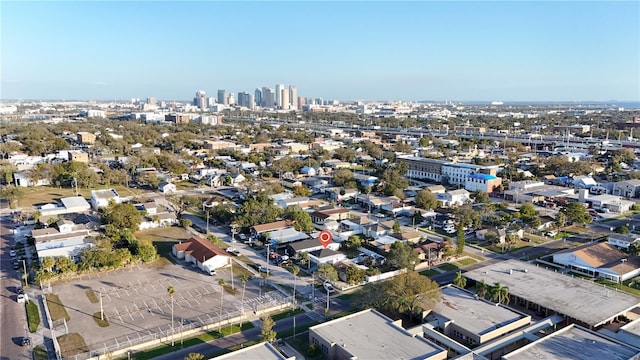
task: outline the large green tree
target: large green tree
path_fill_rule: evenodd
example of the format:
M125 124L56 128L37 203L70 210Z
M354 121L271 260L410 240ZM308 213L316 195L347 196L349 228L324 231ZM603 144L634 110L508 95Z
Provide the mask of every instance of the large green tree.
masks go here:
M240 226L245 227L250 227L259 224L269 223L275 221L280 216L282 211L279 207L275 205L272 199L263 194L259 194L255 197L253 197L244 202L237 212L237 221Z
M276 338L277 334L273 328L275 324L275 323L271 317L267 316L266 316L261 319L262 320L261 337L261 341L268 342L273 342Z
M436 196L432 192L427 189L422 189L416 196L415 201L417 206L424 209L434 209L437 207L438 203Z
M568 222L572 222L579 223L585 225L589 223L593 220L591 216L586 209L583 204L577 202L573 202L564 206L560 211L565 215Z
M399 241L392 244L391 248L387 257L388 262L393 266L400 269L407 269L412 270L419 261L419 256L417 252L409 245Z
M408 271L389 280L380 282L367 284L363 289L361 295L353 301L358 305L371 306L400 314L407 314L412 317L418 316L425 310L432 308L440 297L440 291L437 283L424 276L412 271Z
M115 204L117 203L110 203L104 210L102 217L102 223L106 225L107 233L114 234L119 234L126 230L133 232L137 231L142 219L142 213L136 209L134 205L123 203Z
M325 263L320 266L316 272L317 275L326 280L330 281L334 281L338 280L338 274L335 268L331 264L327 263Z
M314 230L313 224L309 213L305 211L301 208L296 205L294 206L288 206L285 210L282 216L285 220L286 219L290 220L294 222L294 228L299 231L310 232Z

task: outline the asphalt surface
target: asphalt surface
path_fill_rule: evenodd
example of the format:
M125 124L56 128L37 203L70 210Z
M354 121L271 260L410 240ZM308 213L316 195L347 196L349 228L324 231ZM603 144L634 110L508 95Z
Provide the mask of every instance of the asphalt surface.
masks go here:
M15 288L20 285L20 276L18 271L13 269L12 264L12 259L9 253L11 247L14 243L13 235L9 227L11 223L9 216L2 216L0 219L0 318L2 322L0 329L0 360L11 359L31 359L31 347L20 347L19 342L27 333L26 313L24 304L17 303L16 298Z

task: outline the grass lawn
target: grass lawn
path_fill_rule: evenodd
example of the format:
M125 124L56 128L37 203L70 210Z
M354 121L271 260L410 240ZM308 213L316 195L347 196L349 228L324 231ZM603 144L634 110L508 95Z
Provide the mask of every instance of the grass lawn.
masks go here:
M44 187L25 188L25 194L18 204L22 207L31 207L42 204L51 203L56 203L61 198L75 196L75 189L66 188ZM138 191L134 189L129 189L120 185L110 186L115 189L121 196L139 195ZM83 196L86 199L90 199L90 189L79 189L79 194ZM93 189L104 189L104 186L100 186Z
M494 245L486 246L487 249L493 252L498 253L504 253L505 251L509 253L511 252L515 252L526 248L532 247L532 243L531 242L527 242L520 240L519 240L514 244L509 244L511 245L504 244L504 248L502 245Z
M459 267L459 268L471 265L477 263L477 262L475 259L471 258L463 258L465 259L458 260L452 263L455 265Z
M292 309L284 311L274 315L271 315L271 317L274 322L287 318L297 315L301 313L304 313L304 310L300 308L296 308L298 309Z
M357 291L352 291L354 292L346 293L342 294L336 297L338 298L345 301L349 300L354 296L356 295Z
M90 302L95 304L99 302L99 299L94 290L88 289L85 293Z
M564 231L572 233L584 233L588 231L588 229L584 227L575 225L571 225L573 226L570 226L563 228L563 232Z
M101 327L107 327L109 326L109 322L106 316L106 315L101 316L101 312L99 311L93 314L93 320Z
M454 271L459 269L459 267L453 264L449 263L448 263L446 264L445 264L438 266L438 268L446 272L450 271Z
M33 301L29 300L26 305L27 318L28 322L29 331L32 333L36 332L40 324L40 319L38 307Z
M479 255L474 254L467 252L463 252L463 255L477 260L480 261L484 261L485 259L485 258Z
M65 334L57 338L59 344L62 357L71 359L74 355L84 353L90 351L83 338L80 334L76 333Z
M137 239L151 241L156 248L159 256L159 258L152 263L152 266L159 267L165 266L173 262L173 259L171 254L173 244L186 240L192 236L183 227L173 227L163 228L144 231L139 231L134 234Z
M41 345L36 345L33 350L33 359L36 360L48 360L49 358L46 349Z
M64 306L59 298L56 294L46 294L45 296L47 300L47 304L50 314L52 321L55 321L64 319L68 322L70 318Z
M441 273L436 270L432 269L427 269L429 270L425 270L418 273L420 274L428 277L433 276Z
M185 348L199 344L204 343L223 337L222 333L225 336L240 332L240 327L236 325L221 328L221 332L216 331L212 331L198 335L198 336L186 339L183 339L182 344L178 339L175 346L165 345L160 346L146 351L136 352L135 357L136 360L147 360L173 352L177 349L181 348ZM247 322L242 325L242 331L253 328L253 323ZM226 350L217 351L215 356L217 356L229 352L227 348Z

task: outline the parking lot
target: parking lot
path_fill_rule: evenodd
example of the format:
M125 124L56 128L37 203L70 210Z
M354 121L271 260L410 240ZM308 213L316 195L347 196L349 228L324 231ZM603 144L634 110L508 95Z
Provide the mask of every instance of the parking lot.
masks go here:
M174 264L155 269L142 266L137 266L100 275L85 276L68 284L54 286L51 290L58 295L71 318L67 324L68 332L82 335L88 348L92 351L103 353L170 335L172 331L177 334L182 330L196 328L241 315L243 310L248 313L288 301L280 293L273 291L261 293L258 279L247 282L244 304L242 300L242 285L238 277L233 277L237 294L233 295L223 289L217 282L221 278L231 285L230 269L219 270L217 276L209 276L198 269L185 264ZM93 315L100 312L100 301L91 302L87 292L92 291L101 301L109 326L100 328L93 319ZM170 285L176 290L173 296L174 329L171 326L171 314L172 300L168 293ZM63 323L55 322L57 332L65 330Z

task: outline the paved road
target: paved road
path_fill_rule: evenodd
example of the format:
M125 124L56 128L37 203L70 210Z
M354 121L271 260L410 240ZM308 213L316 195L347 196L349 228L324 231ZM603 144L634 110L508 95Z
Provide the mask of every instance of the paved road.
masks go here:
M167 360L182 359L188 354L193 352L202 354L206 357L211 355L221 350L253 340L259 340L261 330L259 322L256 327L237 334L214 340L187 348L178 350L169 354L154 358L154 360ZM293 317L279 320L274 327L275 332L280 332L293 328ZM296 327L308 324L314 321L310 317L304 314L300 314L295 317ZM175 346L178 348L178 344Z
M0 318L2 322L0 329L0 359L31 359L29 347L22 347L18 345L18 341L27 334L26 324L26 314L24 305L16 302L15 287L20 285L19 274L12 266L12 259L9 254L10 247L14 243L13 234L9 228L10 222L10 216L2 216L0 219L0 282L1 286L0 293Z

